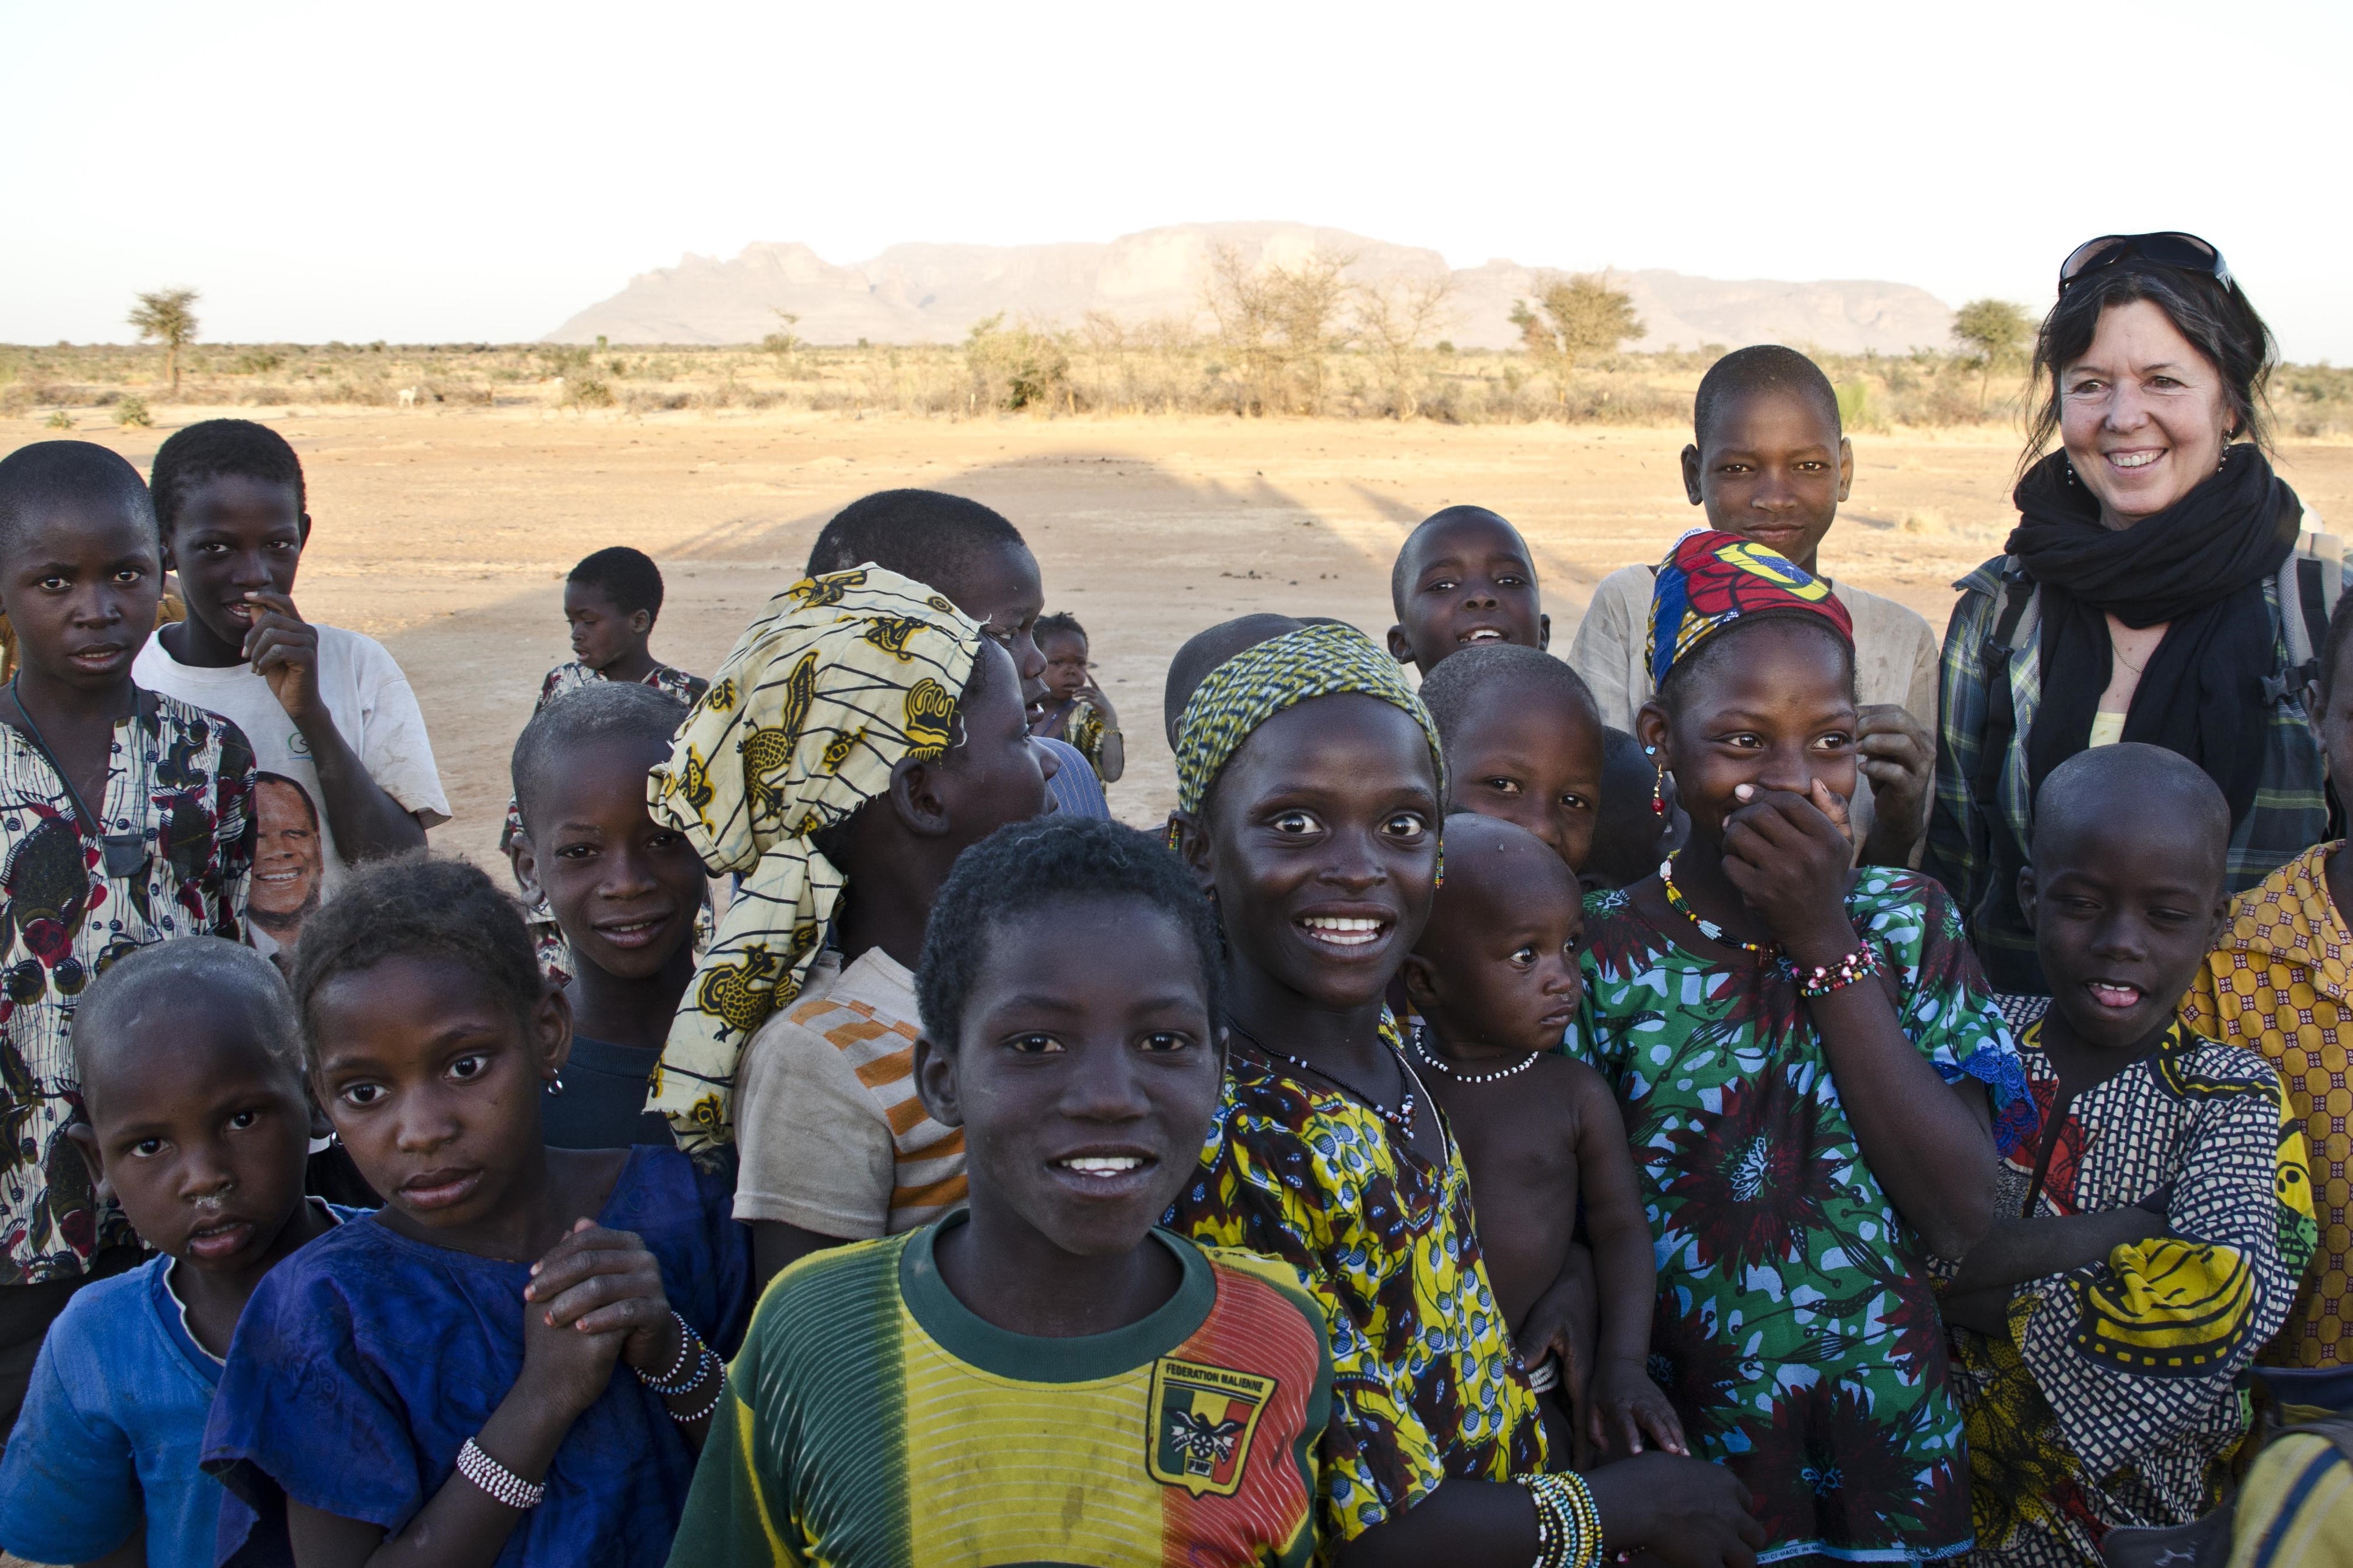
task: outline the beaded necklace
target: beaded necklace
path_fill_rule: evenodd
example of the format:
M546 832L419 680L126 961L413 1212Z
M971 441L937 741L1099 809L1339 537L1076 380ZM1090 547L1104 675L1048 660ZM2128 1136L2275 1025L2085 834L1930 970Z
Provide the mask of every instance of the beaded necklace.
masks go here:
M1416 1022L1410 1040L1413 1051L1425 1066L1452 1080L1468 1085L1492 1083L1511 1078L1532 1068L1544 1053L1540 1051L1531 1051L1525 1059L1511 1067L1485 1073L1470 1073L1456 1068L1434 1055L1427 1047L1428 1031L1426 1024Z
M1672 875L1673 855L1670 855L1660 866L1659 873L1669 906L1712 941L1760 956L1767 956L1778 951L1778 944L1771 942L1751 942L1734 936L1719 925L1700 916L1690 905L1675 884Z
M1409 1141L1412 1135L1418 1083L1407 1060L1384 1034L1380 1038L1396 1054L1406 1089L1400 1107L1393 1111L1356 1087L1305 1059L1268 1047L1237 1022L1228 1018L1229 1027L1261 1054L1319 1078L1356 1100Z

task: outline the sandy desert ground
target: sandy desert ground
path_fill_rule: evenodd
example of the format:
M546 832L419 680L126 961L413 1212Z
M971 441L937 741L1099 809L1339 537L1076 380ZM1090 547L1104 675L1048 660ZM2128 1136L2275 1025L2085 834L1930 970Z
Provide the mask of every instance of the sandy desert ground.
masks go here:
M1130 773L1111 793L1118 815L1138 825L1158 821L1175 796L1158 713L1166 660L1186 636L1216 620L1256 608L1344 616L1377 636L1391 621L1386 578L1398 543L1415 521L1448 502L1485 503L1518 521L1535 546L1557 648L1566 649L1594 582L1618 565L1655 557L1697 515L1680 492L1680 430L1200 418L954 421L768 413L586 414L332 409L273 419L303 454L316 528L297 592L304 613L383 639L410 674L428 719L456 818L433 835L438 847L491 863L507 787L507 753L546 668L569 656L559 605L563 573L587 551L620 542L642 547L662 563L670 595L654 647L669 661L708 673L757 605L796 576L816 529L843 503L871 490L909 484L951 489L988 501L1021 526L1043 563L1050 606L1080 616L1130 739ZM1854 493L1822 555L1831 574L1904 600L1942 626L1955 578L1999 548L2016 446L1992 430L1858 437ZM2320 515L2353 519L2353 445L2304 445L2284 452L2285 476ZM116 446L142 468L170 429L216 411L171 407L150 431L93 426L76 434ZM53 434L26 418L0 426L0 451Z

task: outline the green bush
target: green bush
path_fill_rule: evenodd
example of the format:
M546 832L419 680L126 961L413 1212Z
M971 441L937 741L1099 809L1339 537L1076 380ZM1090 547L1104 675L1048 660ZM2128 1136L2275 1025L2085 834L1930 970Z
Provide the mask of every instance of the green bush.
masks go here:
M135 395L126 395L114 405L115 418L119 426L126 427L152 427L153 421L148 406L142 398Z

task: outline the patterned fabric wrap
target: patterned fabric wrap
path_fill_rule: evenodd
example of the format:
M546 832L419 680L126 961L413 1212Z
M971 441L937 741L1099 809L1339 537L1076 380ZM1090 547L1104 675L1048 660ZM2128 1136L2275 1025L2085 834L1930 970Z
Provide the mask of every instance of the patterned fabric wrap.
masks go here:
M1699 954L1683 947L1620 889L1587 898L1586 998L1563 1049L1601 1070L1620 1099L1653 1236L1659 1289L1648 1364L1681 1416L1694 1454L1725 1465L1748 1486L1778 1560L1816 1554L1846 1562L1925 1561L1959 1554L1970 1541L1962 1415L1953 1397L1927 1253L1870 1165L1805 1003L1781 963ZM1862 867L1844 902L1854 934L1876 952L1900 1028L1945 1083L1981 1083L1992 1108L1998 1152L2031 1142L2036 1121L2016 1052L1941 887L1907 871Z
M2007 1336L1952 1329L1954 1378L1966 1419L1979 1552L2004 1563L2069 1565L2100 1560L2100 1540L2115 1527L2189 1524L2221 1500L2251 1416L2242 1374L2286 1315L2315 1238L2311 1184L2301 1129L2270 1066L2253 1052L2207 1041L2178 1023L2155 1052L2068 1100L2041 1045L2042 999L2033 999L2035 1020L2018 1038L2031 1092L2048 1123L2041 1140L2008 1153L2000 1172L1998 1213L2047 1219L2157 1205L2170 1234L2117 1247L2103 1260L2020 1286L2010 1297ZM2051 1153L2040 1190L2033 1178L2045 1142Z
M1327 1543L1351 1540L1394 1511L1412 1506L1449 1477L1499 1481L1544 1470L1547 1450L1534 1394L1493 1295L1474 1228L1470 1178L1450 1132L1443 1164L1426 1160L1363 1103L1237 1047L1198 1171L1162 1222L1207 1246L1239 1247L1282 1259L1303 1274L1330 1328L1335 1409L1324 1453L1324 1531ZM1384 1014L1382 1032L1397 1045L1396 1023Z
M138 947L202 933L239 940L248 896L256 831L250 805L257 769L250 742L232 722L168 697L141 690L134 713L117 721L102 794L90 805L113 831L109 844L79 829L73 795L43 750L16 725L0 725L0 1099L7 1134L0 1156L0 1288L80 1278L98 1251L138 1242L119 1207L100 1196L68 1129L80 1119L80 1091L70 1038L79 997L95 977Z
M939 594L887 570L870 565L801 581L780 594L747 628L677 735L670 762L651 770L647 791L650 812L687 836L712 874L743 878L682 1000L666 1044L650 1105L670 1118L683 1148L693 1153L733 1140L733 1080L744 1045L775 1010L796 998L842 892L843 876L809 841L809 835L846 819L887 787L892 768L902 758L936 758L949 746L958 703L977 656L982 629Z
M1854 627L1848 610L1831 592L1829 585L1767 548L1732 533L1697 529L1680 539L1656 572L1648 636L1649 658L1653 687L1662 685L1669 672L1712 636L1744 616L1794 610L1822 617L1852 646Z
M2258 1360L2270 1364L2307 1367L2353 1367L2353 935L2327 889L2326 865L2342 845L2334 841L2307 850L2233 901L2232 927L2207 959L2181 1005L2185 1023L2202 1036L2261 1053L2280 1074L2290 1108L2303 1125L2313 1181L2318 1247L2286 1325Z
M1345 693L1366 694L1391 703L1413 718L1425 735L1439 778L1439 797L1446 797L1442 745L1428 710L1405 680L1397 661L1355 627L1320 622L1247 648L1216 668L1198 687L1181 714L1176 754L1180 810L1194 814L1228 762L1257 728L1278 712L1314 698Z

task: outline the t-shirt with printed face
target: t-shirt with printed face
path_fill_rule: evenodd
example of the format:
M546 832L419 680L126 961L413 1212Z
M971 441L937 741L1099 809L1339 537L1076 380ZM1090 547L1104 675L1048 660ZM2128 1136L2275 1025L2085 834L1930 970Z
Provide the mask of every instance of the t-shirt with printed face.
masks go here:
M290 945L303 921L339 884L348 865L334 843L311 748L263 677L248 663L218 668L186 665L171 656L160 637L150 637L133 667L137 683L232 720L250 740L260 772L254 799L258 830L248 913L253 940L265 952ZM318 625L319 689L338 731L380 787L428 826L448 820L449 812L417 698L394 657L373 638L342 628Z

